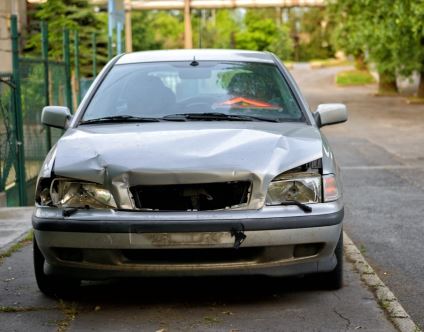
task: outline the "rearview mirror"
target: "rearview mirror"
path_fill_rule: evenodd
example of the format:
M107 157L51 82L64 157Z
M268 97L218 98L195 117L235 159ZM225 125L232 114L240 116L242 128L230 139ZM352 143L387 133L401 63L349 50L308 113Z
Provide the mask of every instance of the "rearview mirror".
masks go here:
M338 103L332 104L320 104L314 114L314 117L318 126L318 127L322 127L326 125L341 123L347 121L348 117L347 109L346 105Z
M44 125L56 128L65 129L67 128L69 119L71 118L71 113L67 107L59 106L47 106L42 109L41 121Z

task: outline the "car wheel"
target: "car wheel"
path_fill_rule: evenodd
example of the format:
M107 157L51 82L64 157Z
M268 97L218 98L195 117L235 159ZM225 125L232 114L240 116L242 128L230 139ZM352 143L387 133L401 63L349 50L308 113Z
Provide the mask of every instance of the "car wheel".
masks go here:
M50 297L66 297L72 295L79 288L81 280L62 277L45 275L44 271L44 267L45 259L38 246L34 235L33 240L33 258L34 268L37 285L41 292Z
M342 231L335 250L335 255L337 260L337 264L335 268L331 272L323 273L321 276L323 284L326 288L331 290L335 290L339 289L343 287L343 231Z

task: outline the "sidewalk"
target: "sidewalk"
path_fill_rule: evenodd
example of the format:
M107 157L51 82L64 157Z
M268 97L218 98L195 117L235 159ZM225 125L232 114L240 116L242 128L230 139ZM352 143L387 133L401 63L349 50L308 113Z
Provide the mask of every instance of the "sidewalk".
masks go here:
M15 243L25 235L31 228L31 218L33 207L15 207L13 208L0 208L0 253L6 251Z

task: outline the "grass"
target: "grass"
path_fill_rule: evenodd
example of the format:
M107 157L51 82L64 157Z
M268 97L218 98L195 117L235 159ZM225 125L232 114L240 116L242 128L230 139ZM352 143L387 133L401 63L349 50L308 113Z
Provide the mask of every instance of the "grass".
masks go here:
M424 98L417 97L413 96L409 97L406 98L406 103L409 104L416 105L414 104L419 105L424 104Z
M396 91L394 91L388 90L390 91L382 90L384 91L379 91L373 94L376 97L398 97L399 95L400 94Z
M77 303L66 303L65 301L61 300L59 302L59 309L61 310L65 317L64 319L57 322L57 328L58 326L57 332L65 332L69 327L71 323L76 317L78 313Z
M21 249L27 245L32 242L33 233L32 230L28 232L26 236L17 243L13 245L6 251L2 253L0 253L0 264L2 263L5 258L9 257L15 252Z
M374 77L367 71L353 70L347 70L349 71L345 71L339 72L336 76L336 84L340 86L358 86L370 84L374 83L375 81Z
M27 307L22 307L6 306L0 306L0 312L3 313L13 313L26 312L42 310L48 310L48 308Z
M341 66L345 66L352 65L354 64L350 61L345 59L336 59L333 58L329 59L318 59L309 61L310 67L313 69L323 68Z

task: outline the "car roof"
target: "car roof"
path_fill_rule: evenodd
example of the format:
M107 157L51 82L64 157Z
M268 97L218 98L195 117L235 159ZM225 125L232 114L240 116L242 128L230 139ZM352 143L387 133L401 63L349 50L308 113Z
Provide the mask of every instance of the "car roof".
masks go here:
M194 59L198 61L235 61L250 62L273 63L275 62L271 53L255 51L237 50L211 49L180 49L176 50L169 50L147 51L137 52L125 54L119 58L116 64L126 64L137 63L156 62L185 61L190 61Z

